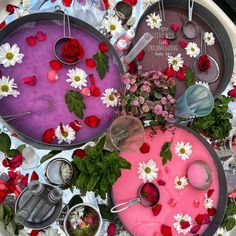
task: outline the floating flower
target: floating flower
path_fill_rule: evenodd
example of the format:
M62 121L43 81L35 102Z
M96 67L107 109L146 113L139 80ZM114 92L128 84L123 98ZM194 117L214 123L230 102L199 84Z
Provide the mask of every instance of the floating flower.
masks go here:
M58 233L58 229L48 228L43 231L45 232L40 232L36 235L39 236L60 236L59 231Z
M186 53L188 56L192 58L193 56L194 58L197 57L200 53L200 49L197 45L197 44L193 42L189 42L191 43L188 43L186 47L185 46Z
M37 41L37 38L34 36L30 36L25 39L26 43L30 46L35 46Z
M16 83L15 84L14 79L10 79L8 75L8 77L2 76L2 78L0 78L0 100L3 97L11 96L16 97L21 93L15 89L19 88L18 87Z
M51 60L49 63L52 69L56 71L60 70L62 67L62 63L60 61L56 60Z
M55 130L52 128L48 129L44 132L44 133L42 137L43 142L48 143L54 142L53 141L55 138Z
M175 181L174 179L175 187L177 190L183 190L185 187L186 186L188 185L188 181L186 177L184 176L182 177L176 176Z
M86 66L91 69L92 67L93 69L96 65L96 61L92 58L87 58L86 61Z
M213 199L212 198L207 196L207 194L205 194L205 196L204 205L206 209L211 209L213 206Z
M174 71L179 71L179 69L183 66L184 62L181 54L178 54L178 55L174 57L172 56L168 56L168 65L173 67Z
M117 90L113 88L107 88L103 94L103 97L101 97L102 103L106 105L106 107L112 106L110 107L116 107L118 104L118 96L116 96Z
M208 83L207 82L199 81L194 84L196 84L201 85L208 89L210 89Z
M150 145L149 144L144 142L140 148L140 150L139 148L140 152L144 154L149 152L150 150Z
M98 47L101 53L102 52L107 52L109 48L107 44L103 42L101 42L98 46Z
M70 216L70 220L71 224L76 226L78 224L81 222L81 219L84 215L84 207L78 207L73 211L71 212Z
M171 227L163 224L161 226L161 234L164 236L172 236L172 231Z
M204 35L203 40L204 38L205 43L209 46L213 46L215 42L215 38L212 32L208 33L210 32L205 32Z
M29 77L25 77L21 79L21 82L24 84L31 86L35 86L37 82L37 80L36 76L27 76Z
M87 75L85 71L76 67L75 69L69 69L68 73L67 74L69 77L70 78L65 81L71 83L70 85L75 88L79 88L81 90L83 86L86 87L87 85Z
M5 43L0 46L0 64L1 64L6 68L12 66L13 66L17 63L22 63L22 59L24 56L24 55L20 53L20 48L15 44L11 47L9 43Z
M121 20L116 16L109 16L107 19L103 20L102 24L104 28L105 28L108 33L111 33L111 36L116 36L120 34L121 33L123 29Z
M154 216L156 216L160 214L162 207L162 205L160 204L158 204L153 207L152 208L152 212Z
M156 177L157 179L158 174L157 173L159 169L156 167L156 163L151 158L146 164L145 162L139 163L138 171L139 177L139 179L142 179L144 183L147 182L152 182Z
M182 48L184 48L189 44L185 41L179 41L179 46Z
M177 230L178 234L182 233L185 234L189 233L191 229L192 225L192 218L187 214L184 215L181 213L176 215L175 214L174 218L176 221L173 225L176 230Z
M60 124L60 126L58 126L55 130L55 135L58 140L58 142L59 144L63 142L63 141L70 144L71 142L75 140L75 134L76 134L74 130L68 125L64 125Z
M87 117L86 117L84 121L84 122L88 127L95 128L98 126L101 120L94 115L92 115Z
M72 172L70 166L67 164L63 163L60 169L61 169L61 176L64 182L65 181L66 181L71 178Z
M207 55L205 54L204 54L200 56L198 60L198 67L200 71L206 71L211 67L211 63Z
M175 146L175 152L178 156L179 158L180 156L181 160L185 160L189 159L189 158L192 153L192 147L189 142L185 143L182 140L181 142L177 142Z
M149 15L147 15L147 20L146 18L147 26L148 26L152 29L154 29L155 28L160 29L160 28L162 25L162 19L161 19L159 14L156 15L155 13L156 12L152 13Z

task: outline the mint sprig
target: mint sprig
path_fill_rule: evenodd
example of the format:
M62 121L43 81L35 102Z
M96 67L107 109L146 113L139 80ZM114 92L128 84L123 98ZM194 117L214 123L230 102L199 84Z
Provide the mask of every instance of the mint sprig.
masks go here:
M109 57L105 54L107 53L101 52L100 51L93 56L93 57L96 62L96 69L99 75L101 80L103 80L106 74L109 70Z
M170 149L171 143L172 142L165 142L162 147L160 154L160 155L162 158L162 164L165 165L169 159L170 162L172 158L172 153Z

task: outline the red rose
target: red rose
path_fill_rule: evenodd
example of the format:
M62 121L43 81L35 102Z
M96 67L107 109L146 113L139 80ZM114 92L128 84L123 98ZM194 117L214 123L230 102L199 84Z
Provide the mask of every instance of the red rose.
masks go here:
M54 142L53 141L55 137L55 130L52 128L49 129L47 129L44 133L42 138L43 140L43 142L48 143Z
M102 42L103 43L100 43L98 47L100 48L98 49L102 52L104 52L108 51L109 47L108 49L108 45Z
M150 150L150 145L147 143L143 143L141 147L140 148L140 152L144 154L149 152Z
M216 210L213 206L212 208L208 208L207 211L209 216L214 216L216 214Z
M204 71L208 70L211 66L210 60L209 59L207 55L204 54L200 56L198 60L198 67L200 71Z
M100 119L98 118L94 115L90 116L89 116L85 118L84 123L88 126L92 128L94 128L98 126L100 122Z
M41 232L43 231L41 230L32 230L30 234L30 236L36 236Z
M103 0L104 5L106 10L109 9L110 5L109 6L109 1L107 0Z
M132 62L128 64L128 73L133 74L135 74L137 71L137 66L135 62L136 61L132 61Z
M83 58L85 51L84 53L84 49L79 40L75 39L71 39L65 43L62 47L61 49L62 55L64 60L69 63L80 60Z
M81 149L77 149L73 152L72 156L74 159L75 156L81 158L79 159L83 159L86 155L86 154L85 150Z

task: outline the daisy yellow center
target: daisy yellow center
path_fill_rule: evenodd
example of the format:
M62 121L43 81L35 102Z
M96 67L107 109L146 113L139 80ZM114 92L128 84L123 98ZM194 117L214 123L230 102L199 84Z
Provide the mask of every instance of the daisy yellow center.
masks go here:
M154 17L153 19L153 22L156 23L157 23L157 21Z
M75 76L74 79L75 81L79 82L81 79L81 77L79 76Z
M8 85L4 85L1 87L1 91L4 92L8 92L9 90L9 89Z
M181 154L184 154L185 153L185 149L183 148L181 148L180 151Z
M177 185L182 185L182 181L178 180L180 181L177 181Z
M210 37L207 38L210 42L211 38Z
M6 57L8 60L12 60L14 56L14 54L10 52L9 51L6 55Z
M113 24L110 25L110 30L113 30L111 31L116 30L116 26Z
M151 171L151 168L150 167L146 167L145 170L145 171L148 175Z
M191 51L194 52L196 50L193 48L191 48Z
M172 65L177 65L178 62L175 58L172 63L174 64Z
M217 236L223 236L223 234L219 233L221 234L217 234Z
M112 95L109 95L108 99L111 101L114 101L115 99L114 95L110 94Z
M61 134L65 137L68 137L68 132L65 131Z

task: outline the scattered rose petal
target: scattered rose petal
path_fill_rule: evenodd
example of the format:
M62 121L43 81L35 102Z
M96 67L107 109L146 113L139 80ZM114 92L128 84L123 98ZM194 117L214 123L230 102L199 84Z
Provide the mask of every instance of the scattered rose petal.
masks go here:
M79 157L80 159L84 159L82 158L86 157L86 153L85 150L81 149L76 149L73 153L72 157L75 158L75 157Z
M8 175L11 179L14 179L16 177L16 173L14 171L10 171L9 170Z
M95 86L95 80L93 74L89 74L88 78L92 86Z
M12 137L16 137L19 136L15 133L12 133L11 135Z
M158 185L162 186L166 185L166 182L164 180L160 179L157 180Z
M160 215L159 214L162 208L162 205L158 204L153 207L152 208L152 212L154 216Z
M110 223L108 227L107 232L108 236L114 236L116 231L116 224L112 223Z
M44 132L44 133L42 137L43 142L48 143L54 142L53 141L55 138L55 130L52 128L48 129Z
M180 28L179 24L177 23L172 23L171 25L171 29L175 31L176 32L178 32Z
M20 166L21 166L21 165L23 161L23 156L20 154L16 154L12 159L8 161L9 163L9 167L14 169Z
M49 81L52 82L54 82L58 80L58 75L57 71L53 70L51 70L49 71L47 76Z
M0 192L0 198L5 198L7 196L8 192L8 190L6 189L2 190Z
M186 47L188 43L184 41L179 41L179 45L181 48L185 48Z
M198 208L200 204L200 201L198 200L194 200L193 202L193 206L196 208Z
M170 172L170 170L166 165L164 169L166 174L169 174Z
M16 8L19 8L16 6L11 4L7 4L6 9L6 10L9 14L13 14Z
M87 87L86 87L81 90L81 94L85 96L90 96L91 94L90 89Z
M72 0L62 0L62 4L66 7L70 7L70 6L72 2Z
M209 189L207 193L207 197L210 198L212 195L214 191L214 189Z
M163 72L163 74L167 76L167 79L175 77L174 76L174 72L175 74L173 67L171 66L167 67Z
M143 143L141 147L140 148L140 152L144 154L149 152L150 150L150 145L147 143Z
M84 123L89 127L94 128L98 126L100 122L100 119L98 118L94 115L90 116L89 116L85 118Z
M30 36L26 38L26 43L30 46L35 46L36 44L37 38L34 36Z
M105 52L109 50L107 49L109 49L107 44L103 42L101 42L98 47L101 52Z
M228 90L228 94L227 92L228 96L235 98L236 98L236 88L231 89L229 92Z
M185 79L185 75L183 71L181 70L180 70L176 72L176 78L181 81Z
M204 223L205 216L202 214L198 214L195 218L196 223L199 225L205 224Z
M30 234L30 236L38 236L39 233L43 231L41 230L32 230Z
M5 167L9 167L9 163L7 159L3 159L2 161L2 165Z
M133 62L129 63L128 66L128 73L133 74L135 74L137 71L137 66L134 60Z
M94 59L90 58L89 58L87 59L86 60L86 66L89 68L94 68L96 65L96 63Z
M23 178L21 181L21 183L23 186L27 186L28 185L28 181L29 173L27 173Z
M185 65L184 64L181 68L181 71L185 72L186 71L188 67Z
M108 10L110 6L109 4L109 0L103 0L104 5L106 10Z
M144 56L145 56L145 51L143 50L141 50L138 54L136 58L138 61L142 61Z
M180 223L181 229L186 229L190 227L190 223L187 221L183 221L181 222Z
M167 201L169 202L167 202L170 207L173 208L175 207L177 203L175 199L172 198Z
M3 20L0 24L0 30L4 28L6 26L6 22L4 21Z
M91 95L95 97L99 97L101 93L99 88L95 86L91 86L90 89Z
M30 181L36 180L40 179L39 178L38 174L34 171L33 170Z
M22 83L30 86L35 86L37 82L36 76L29 76L27 77L26 77L22 79L21 80Z
M82 126L78 120L74 120L72 123L71 121L69 126L76 132L78 132L82 127Z
M200 230L201 226L202 225L196 225L192 227L190 231L190 233L195 234Z
M123 1L128 3L133 7L136 5L138 0L123 0Z
M203 224L209 224L210 222L210 216L207 214L205 214L203 215L204 219Z
M45 41L46 39L46 34L44 32L40 31L38 31L36 35L37 40L40 41Z
M207 211L209 216L214 216L216 214L216 210L213 206L212 208L208 208Z
M170 226L164 225L162 223L161 228L161 234L164 236L172 236L172 231Z
M60 61L56 60L51 60L49 63L52 69L56 71L60 70L62 67L62 63Z

